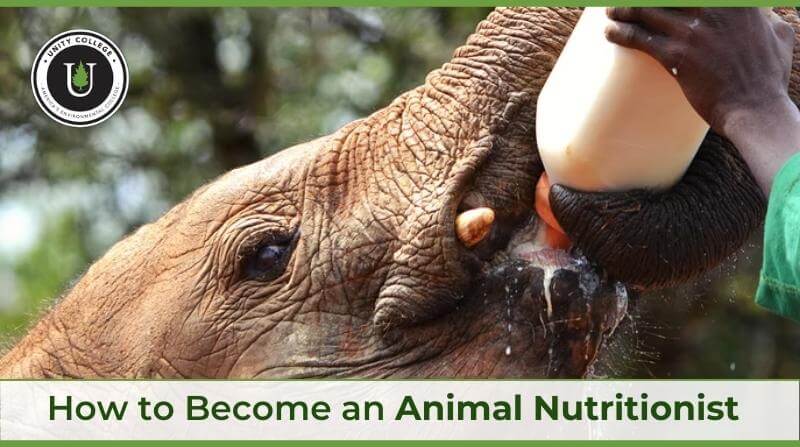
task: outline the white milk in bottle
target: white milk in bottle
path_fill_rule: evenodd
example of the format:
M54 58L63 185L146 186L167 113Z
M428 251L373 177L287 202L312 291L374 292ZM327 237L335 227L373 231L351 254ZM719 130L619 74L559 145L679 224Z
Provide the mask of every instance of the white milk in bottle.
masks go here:
M609 21L604 8L594 7L585 9L538 98L536 125L536 137L539 151L551 184L561 184L585 191L618 191L637 188L665 189L677 182L686 170L708 130L708 126L689 104L673 75L648 54L609 43L603 32Z

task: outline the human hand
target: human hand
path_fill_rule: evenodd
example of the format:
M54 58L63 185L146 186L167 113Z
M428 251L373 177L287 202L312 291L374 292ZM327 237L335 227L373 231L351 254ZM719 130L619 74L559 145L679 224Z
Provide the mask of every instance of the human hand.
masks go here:
M791 26L774 13L757 8L639 8L615 7L606 11L612 21L606 31L607 40L623 46L640 50L652 56L676 77L687 99L704 120L719 133L727 137L729 121L742 114L768 114L773 111L774 105L786 102L795 36Z

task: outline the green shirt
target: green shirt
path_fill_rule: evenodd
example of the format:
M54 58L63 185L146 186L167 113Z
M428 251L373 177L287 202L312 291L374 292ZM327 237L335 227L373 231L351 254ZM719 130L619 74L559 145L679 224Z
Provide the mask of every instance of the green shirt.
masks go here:
M776 313L800 322L800 153L790 158L775 177L770 196L764 230L763 264L756 296L756 303Z

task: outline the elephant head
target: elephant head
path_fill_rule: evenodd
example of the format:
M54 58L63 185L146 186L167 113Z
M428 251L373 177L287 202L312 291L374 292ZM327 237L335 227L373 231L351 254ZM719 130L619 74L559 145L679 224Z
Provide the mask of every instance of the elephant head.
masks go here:
M230 172L203 187L154 223L145 226L112 247L0 362L0 375L14 377L388 377L484 377L583 376L604 342L624 316L629 297L624 283L644 288L681 282L715 265L736 248L760 222L765 203L746 168L729 144L710 134L685 179L671 191L597 195L554 188L551 197L556 215L587 259L531 243L539 224L533 209L535 184L543 170L533 138L536 97L581 12L577 9L501 8L490 14L447 63L430 74L423 85L402 95L383 109L332 134ZM494 210L472 242L465 244L454 230L456 217L479 207Z

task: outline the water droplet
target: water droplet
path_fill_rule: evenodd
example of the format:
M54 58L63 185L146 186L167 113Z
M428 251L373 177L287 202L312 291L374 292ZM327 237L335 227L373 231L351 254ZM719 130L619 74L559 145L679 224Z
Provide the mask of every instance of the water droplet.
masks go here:
M543 288L546 305L547 315L548 317L552 317L553 311L552 300L551 298L550 287L553 277L556 268L547 267L543 267L544 276L543 279Z

